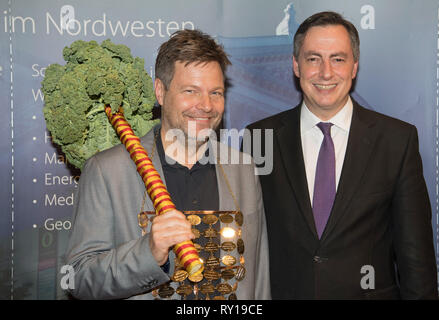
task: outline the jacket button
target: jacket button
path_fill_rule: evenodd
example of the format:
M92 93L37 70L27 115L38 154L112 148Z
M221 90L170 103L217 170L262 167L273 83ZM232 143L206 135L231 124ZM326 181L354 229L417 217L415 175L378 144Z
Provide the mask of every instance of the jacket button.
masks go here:
M319 263L323 262L323 259L322 258L318 256L314 256L313 259L313 260L315 263Z

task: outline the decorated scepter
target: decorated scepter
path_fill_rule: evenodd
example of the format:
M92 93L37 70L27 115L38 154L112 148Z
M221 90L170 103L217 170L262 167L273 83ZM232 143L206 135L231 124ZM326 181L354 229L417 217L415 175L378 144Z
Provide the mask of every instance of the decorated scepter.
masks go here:
M124 118L122 109L112 115L111 106L106 106L105 111L109 120L116 131L121 141L125 146L136 166L138 172L142 178L157 215L167 212L176 208L171 199L170 195L161 179L159 174L154 167L146 151L141 144L139 139L134 133L129 124ZM188 240L174 246L173 250L180 262L191 276L195 275L202 272L204 268L202 263L192 241Z
M157 214L161 214L176 208L159 175L141 144L138 137L147 133L158 122L152 119L152 109L155 102L152 80L144 69L144 60L137 57L133 58L129 48L123 45L117 45L108 40L103 41L100 45L94 41L87 42L79 40L72 43L70 47L65 47L62 53L67 65L51 64L46 70L42 86L45 105L43 109L47 128L51 134L53 142L60 146L68 162L81 170L86 160L95 154L123 142L144 182ZM203 264L191 240L174 246L174 251L182 264L191 276L200 274L203 270Z

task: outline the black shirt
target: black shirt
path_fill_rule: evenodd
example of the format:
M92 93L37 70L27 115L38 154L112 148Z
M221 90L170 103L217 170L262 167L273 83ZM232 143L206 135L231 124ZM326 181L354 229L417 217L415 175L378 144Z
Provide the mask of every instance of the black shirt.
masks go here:
M190 210L219 210L219 197L215 165L210 163L202 164L197 161L190 170L169 157L165 154L159 131L161 127L157 127L155 132L156 136L156 149L162 165L164 177L167 189L171 196L171 198L177 209L181 211ZM209 149L208 147L203 157L209 157Z
M155 130L157 152L161 162L167 189L178 211L219 210L219 193L218 189L215 165L203 160L202 162L207 164L201 164L198 160L190 169L180 164L174 160L166 156L161 139L160 132L160 127L156 127ZM209 239L200 237L192 241L204 246ZM198 232L203 232L207 229L208 225L197 225ZM205 262L209 254L201 249L200 256ZM168 260L162 268L168 274L170 264ZM209 149L208 147L203 157L209 158ZM212 227L219 232L219 222ZM194 294L192 293L186 298L190 300L195 298ZM215 251L214 256L219 259L219 251ZM213 285L218 285L220 280L214 280ZM204 298L203 294L199 292L199 298Z

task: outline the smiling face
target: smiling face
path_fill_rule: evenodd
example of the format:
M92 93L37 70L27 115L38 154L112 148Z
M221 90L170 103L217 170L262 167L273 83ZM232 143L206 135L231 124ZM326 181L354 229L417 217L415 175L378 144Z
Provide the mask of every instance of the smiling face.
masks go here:
M175 62L175 71L167 91L161 79L156 79L155 88L155 92L158 103L162 106L162 140L167 131L171 129L179 129L183 131L186 138L194 139L199 132L204 129L216 129L221 121L224 110L224 82L222 70L218 62L196 63L192 63L186 66L184 62ZM195 127L195 130L189 130L189 122L192 122L190 126Z
M322 120L328 120L333 116L346 104L353 80L356 75L358 67L358 61L354 61L353 53L350 40L348 33L344 27L340 25L330 25L326 26L317 26L309 29L305 37L297 59L293 56L293 66L295 75L300 79L300 83L303 93L305 103L310 110L312 112Z

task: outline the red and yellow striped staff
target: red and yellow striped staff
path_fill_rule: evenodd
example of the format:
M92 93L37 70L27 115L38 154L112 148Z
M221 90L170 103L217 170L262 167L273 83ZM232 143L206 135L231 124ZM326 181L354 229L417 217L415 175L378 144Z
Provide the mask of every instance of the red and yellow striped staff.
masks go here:
M113 115L110 106L106 106L105 111L109 120L116 131L121 141L125 146L136 166L137 170L145 184L148 194L154 206L157 216L176 208L171 199L170 195L161 179L159 174L154 167L146 151L141 144L139 139L134 133L130 125L123 116L122 108ZM180 262L184 267L190 276L196 275L202 272L204 268L203 264L199 257L198 253L190 239L174 246L173 250Z

